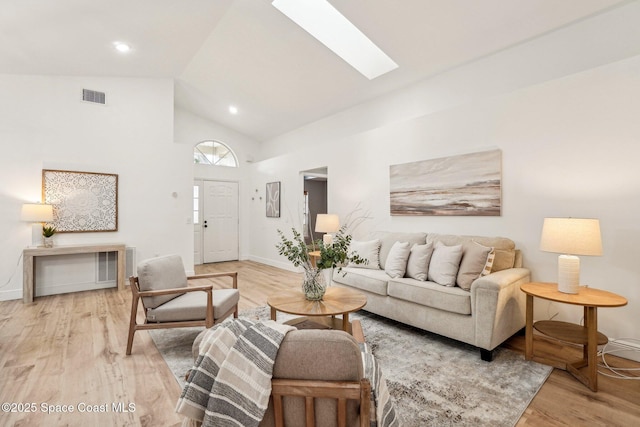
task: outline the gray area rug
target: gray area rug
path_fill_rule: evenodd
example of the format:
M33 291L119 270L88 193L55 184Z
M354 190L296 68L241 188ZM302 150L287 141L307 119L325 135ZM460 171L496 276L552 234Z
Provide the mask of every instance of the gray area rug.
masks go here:
M352 314L352 318L361 320L366 339L386 376L388 385L403 426L514 426L551 372L551 367L532 362L525 361L522 354L506 349L499 348L495 350L493 362L482 362L477 348L386 319L364 311ZM182 387L185 374L192 366L191 343L204 328L183 328L149 331L156 345ZM240 316L256 320L267 320L269 316L268 306L240 312ZM293 317L278 313L278 321Z

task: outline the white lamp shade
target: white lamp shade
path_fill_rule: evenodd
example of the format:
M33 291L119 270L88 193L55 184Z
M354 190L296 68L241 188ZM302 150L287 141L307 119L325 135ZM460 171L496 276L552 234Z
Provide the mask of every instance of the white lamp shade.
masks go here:
M339 219L338 215L332 214L317 214L316 220L315 231L323 233L334 233L339 231L340 226Z
M599 223L598 219L564 218L544 218L540 247L542 251L558 253L563 254L558 257L558 290L563 293L574 294L579 293L580 285L580 260L576 255L584 255L597 256L602 255L602 247Z
M38 204L34 203L32 204L23 204L21 212L21 220L28 222L48 222L53 221L53 212L52 205L46 204Z
M602 246L599 222L599 219L566 218L545 218L544 220L540 245L540 250L548 252L576 255L602 256Z

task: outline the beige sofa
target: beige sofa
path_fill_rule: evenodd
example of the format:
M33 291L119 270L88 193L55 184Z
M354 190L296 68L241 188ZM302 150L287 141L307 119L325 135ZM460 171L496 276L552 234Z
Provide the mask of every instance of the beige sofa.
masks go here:
M370 240L379 240L379 269L375 265L349 266L334 272L333 281L334 285L357 289L367 295L367 303L364 310L422 329L476 346L480 349L482 360L492 361L495 348L525 326L525 297L519 286L530 281L530 271L522 266L522 258L513 241L508 238L414 233L375 232ZM423 281L408 277L391 278L385 269L390 250L396 242L409 242L410 246L428 244L451 247L477 244L494 248L495 257L489 274L474 279L470 285L470 291L456 286L444 286L428 280ZM428 269L433 268L434 256Z

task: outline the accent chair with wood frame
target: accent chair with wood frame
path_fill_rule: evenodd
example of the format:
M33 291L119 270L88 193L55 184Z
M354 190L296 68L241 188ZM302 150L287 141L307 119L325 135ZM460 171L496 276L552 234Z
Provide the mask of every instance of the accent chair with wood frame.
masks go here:
M375 420L375 406L371 400L372 389L369 380L365 378L361 349L356 342L364 342L360 321L353 321L354 337L340 330L302 330L290 332L282 342L274 367L270 405L259 427L283 427L290 426L323 427L335 426L342 427L369 427L371 418Z
M289 332L282 341L273 367L272 390L269 405L258 427L282 427L293 426L316 427L370 427L370 419L375 419L376 406L372 401L372 388L369 380L365 378L361 349L358 343L365 343L361 324L357 320L353 322L353 336L341 330L303 329ZM207 331L203 331L195 339L192 348L193 361L198 360L200 344ZM194 425L202 424L197 421Z
M137 268L138 277L130 277L132 296L131 315L126 354L131 354L134 335L137 330L202 326L209 328L225 319L232 314L236 319L238 315L239 292L237 288L237 272L212 273L186 277L181 257L176 254L148 259L140 263ZM189 286L189 280L212 278L230 277L232 281L232 289L213 289L213 284ZM145 317L143 324L137 324L138 304L141 300Z

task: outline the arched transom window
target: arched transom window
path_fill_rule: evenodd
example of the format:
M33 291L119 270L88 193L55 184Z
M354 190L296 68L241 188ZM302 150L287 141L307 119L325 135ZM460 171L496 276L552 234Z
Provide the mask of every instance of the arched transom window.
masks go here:
M194 163L199 164L218 166L238 167L237 159L235 155L229 147L223 143L216 141L205 141L198 144L194 149Z

